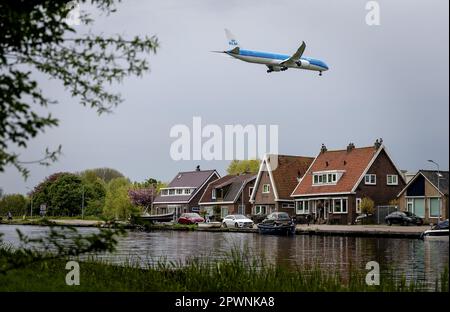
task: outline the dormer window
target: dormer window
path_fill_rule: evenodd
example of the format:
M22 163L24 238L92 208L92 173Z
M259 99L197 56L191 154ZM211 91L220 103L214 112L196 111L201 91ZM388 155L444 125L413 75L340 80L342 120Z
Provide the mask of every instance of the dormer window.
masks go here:
M342 175L343 175L344 171L340 171L337 170L333 171L313 172L313 185L332 185L336 184Z
M189 195L193 192L192 191L191 189L184 189L184 195Z
M178 195L182 195L183 193L183 189L176 189L176 194Z
M212 189L212 197L211 197L214 201L217 197L217 194L216 189Z

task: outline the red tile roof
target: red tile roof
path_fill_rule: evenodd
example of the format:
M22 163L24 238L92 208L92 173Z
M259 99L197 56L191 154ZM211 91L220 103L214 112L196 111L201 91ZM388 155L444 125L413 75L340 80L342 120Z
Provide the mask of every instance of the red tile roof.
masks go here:
M345 150L338 150L321 152L316 158L313 164L301 181L297 186L292 195L294 196L298 196L310 194L318 194L341 193L351 192L352 190L378 150L372 146L370 147L354 148L349 151ZM346 170L336 185L327 185L313 186L313 172L327 171L330 170Z

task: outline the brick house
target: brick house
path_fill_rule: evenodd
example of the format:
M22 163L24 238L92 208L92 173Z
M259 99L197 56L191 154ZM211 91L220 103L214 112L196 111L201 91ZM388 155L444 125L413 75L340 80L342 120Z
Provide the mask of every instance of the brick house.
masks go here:
M311 164L314 158L312 157L281 155L266 155L262 160L250 201L253 205L252 212L253 215L263 214L268 214L275 211L281 211L289 213L289 215L295 215L295 203L293 199L290 195Z
M208 216L214 216L214 209L220 209L220 216L222 218L229 214L240 214L247 215L251 214L251 207L250 198L256 177L256 174L243 174L239 175L227 175L208 184L199 202L200 208L206 210Z
M185 172L179 172L166 188L162 188L159 194L155 199L152 205L152 214L159 214L168 213L174 211L177 219L182 213L189 212L199 212L199 200L209 183L220 178L220 177L216 170L200 170L199 166L195 171Z
M425 224L436 222L440 214L440 220L448 219L449 213L449 203L448 199L449 191L448 185L449 181L449 172L447 171L420 170L408 183L400 192L398 195L400 211L409 211L424 219ZM438 186L438 178L439 180L439 189Z
M398 169L382 144L382 140L376 140L374 146L357 148L351 143L343 150L328 151L323 144L319 154L293 192L292 196L296 202L296 213L300 219L308 214L313 216L318 223L343 224L351 224L361 212L360 205L362 198L367 197L374 201L375 206L388 205L406 185L402 172Z

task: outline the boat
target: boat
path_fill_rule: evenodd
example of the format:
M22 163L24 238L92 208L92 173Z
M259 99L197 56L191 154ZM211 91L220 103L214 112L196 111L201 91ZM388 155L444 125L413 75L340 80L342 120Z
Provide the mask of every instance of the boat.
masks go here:
M430 238L447 238L448 240L449 234L449 220L445 220L440 222L431 229L427 230L422 233L420 237L421 239Z
M174 220L174 212L169 212L171 213L161 214L157 214L153 215L146 213L139 216L134 216L135 220L133 220L137 223L139 223L139 221L150 222L169 222Z
M264 219L261 223L257 224L258 229L260 234L286 235L294 235L296 228L295 222L291 219L287 213L283 212L275 212L268 215L266 219Z

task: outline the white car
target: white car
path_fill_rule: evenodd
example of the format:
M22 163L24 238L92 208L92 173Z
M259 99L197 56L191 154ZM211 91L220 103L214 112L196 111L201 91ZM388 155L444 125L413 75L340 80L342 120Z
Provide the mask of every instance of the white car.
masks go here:
M237 215L228 215L224 217L222 222L222 226L226 228L228 227L241 228L253 228L254 224L252 220L243 215L235 214Z

